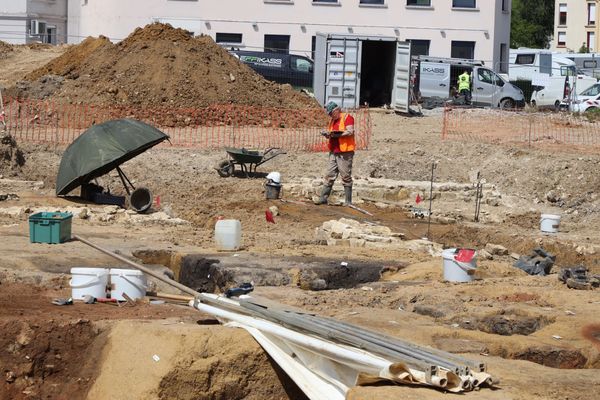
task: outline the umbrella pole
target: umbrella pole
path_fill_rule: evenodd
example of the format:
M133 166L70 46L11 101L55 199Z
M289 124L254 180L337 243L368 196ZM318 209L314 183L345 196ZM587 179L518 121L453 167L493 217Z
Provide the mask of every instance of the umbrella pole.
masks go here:
M135 187L127 177L121 169L120 167L116 167L116 169L123 184L126 190L128 195L130 195L131 194L128 185L127 187L127 183L135 190Z

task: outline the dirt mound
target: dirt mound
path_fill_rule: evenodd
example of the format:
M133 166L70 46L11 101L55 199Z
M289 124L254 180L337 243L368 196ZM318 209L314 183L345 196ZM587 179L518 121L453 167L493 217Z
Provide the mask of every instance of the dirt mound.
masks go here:
M16 175L21 168L25 163L25 159L23 153L19 148L15 139L11 135L0 136L0 174L9 172Z
M13 48L12 45L9 44L0 40L0 59L5 58L12 52L13 52Z
M37 80L46 75L55 75L68 76L73 71L79 68L84 60L93 52L103 46L111 46L112 44L108 38L101 36L98 38L87 37L83 42L78 45L70 47L64 54L48 63L44 66L26 75L25 79L29 81Z
M204 107L213 104L233 104L264 107L301 109L318 108L317 102L308 96L294 90L288 85L279 85L266 80L236 59L207 36L193 38L189 32L163 24L157 23L136 30L116 46L104 38L95 39L89 38L79 45L72 47L65 55L28 75L27 79L35 80L49 73L61 75L66 78L62 88L53 97L76 103L112 105L120 104L134 106L166 106L176 108Z

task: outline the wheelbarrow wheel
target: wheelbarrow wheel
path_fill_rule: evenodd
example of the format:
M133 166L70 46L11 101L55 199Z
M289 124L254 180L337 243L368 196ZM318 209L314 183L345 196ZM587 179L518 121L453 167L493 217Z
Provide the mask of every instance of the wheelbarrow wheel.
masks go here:
M217 171L220 177L229 177L233 174L234 170L234 165L231 161L227 160L223 160L218 164Z

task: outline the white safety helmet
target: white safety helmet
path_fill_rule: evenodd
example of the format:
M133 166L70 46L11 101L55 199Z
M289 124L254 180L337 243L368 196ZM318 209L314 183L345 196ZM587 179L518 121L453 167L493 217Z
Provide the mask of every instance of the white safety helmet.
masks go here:
M281 174L278 172L270 172L266 177L266 179L278 184L281 183Z

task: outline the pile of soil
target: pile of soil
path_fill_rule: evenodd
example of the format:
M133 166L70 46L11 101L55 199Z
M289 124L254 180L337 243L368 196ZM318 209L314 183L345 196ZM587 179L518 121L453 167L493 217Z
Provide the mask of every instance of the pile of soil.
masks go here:
M12 45L0 40L0 59L3 58L5 58L9 53L13 51L13 49Z
M192 37L189 32L166 24L156 23L135 30L129 37L117 44L113 44L106 38L88 38L45 66L27 75L26 79L32 83L49 74L63 76L65 80L62 86L53 94L53 98L71 103L107 105L123 105L148 107L199 108L217 104L227 104L296 109L319 108L318 103L307 95L293 90L290 85L280 85L266 80L232 56L207 36ZM36 98L35 93L30 91L27 96Z
M10 135L3 135L0 132L0 174L10 173L12 175L18 175L22 167L25 163L24 153L19 148L15 139Z

